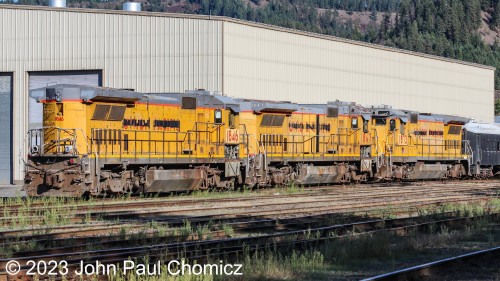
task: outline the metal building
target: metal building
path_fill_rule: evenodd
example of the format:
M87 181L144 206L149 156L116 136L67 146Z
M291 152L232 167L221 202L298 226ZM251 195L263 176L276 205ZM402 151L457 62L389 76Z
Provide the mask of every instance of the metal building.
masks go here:
M335 100L354 101L361 104L389 104L395 107L434 113L461 115L483 121L493 121L494 68L490 67L337 38L221 17L175 14L12 5L0 5L0 131L0 183L22 181L23 160L26 153L23 142L27 128L39 125L40 109L34 101L28 98L29 90L58 83L73 83L132 89L143 92L183 91L200 88L222 92L228 96L291 101L305 103L317 103Z

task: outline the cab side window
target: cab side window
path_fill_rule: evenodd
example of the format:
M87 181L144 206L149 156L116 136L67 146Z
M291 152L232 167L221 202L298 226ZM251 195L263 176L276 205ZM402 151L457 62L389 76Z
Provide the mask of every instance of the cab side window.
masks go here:
M217 108L214 112L214 118L215 124L220 124L224 123L222 121L222 110L218 109Z
M355 117L351 119L351 128L356 129L358 128L358 121L357 117Z
M384 118L374 118L375 122L374 122L376 126L385 126L386 124L386 119Z
M390 131L395 131L396 127L396 121L393 119L391 119L390 122Z

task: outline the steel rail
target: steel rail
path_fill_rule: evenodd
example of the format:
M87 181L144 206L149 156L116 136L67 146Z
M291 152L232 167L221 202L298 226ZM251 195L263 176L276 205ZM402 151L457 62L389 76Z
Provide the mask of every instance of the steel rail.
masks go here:
M99 237L98 242L85 243L91 236L79 237L58 238L59 242L66 242L72 245L68 246L57 247L56 240L51 238L44 240L29 240L39 243L49 243L54 246L51 248L44 248L44 252L49 253L54 253L64 251L68 252L73 251L82 251L91 247L100 246L119 245L123 243L151 241L162 239L167 239L179 242L188 241L202 241L204 238L199 239L198 234L191 234L187 237L183 235L155 236L153 232L143 234L147 235L151 233L151 236L136 238L128 238L122 241L119 234ZM329 219L334 219L334 214L325 214L327 215L308 216L297 218L275 219L268 219L228 223L236 235L240 235L252 233L251 230L260 233L270 231L288 231L321 227L328 223ZM223 230L223 226L220 222L216 222L211 228L209 233L204 233L204 236L223 238L226 236ZM448 212L435 215L430 215L414 217L415 221L424 221L439 218L443 219L448 218L452 218L456 212ZM12 258L32 255L34 251L22 251L13 254ZM337 214L336 219L345 221L348 217L339 217ZM349 223L353 224L363 222L359 219ZM375 217L372 219L378 219L382 220L384 219ZM17 242L22 244L22 241Z
M436 271L440 268L450 266L455 262L478 258L494 254L500 254L500 246L492 248L478 251L444 259L415 266L391 272L387 273L364 279L361 281L377 281L381 280L388 281L395 280L393 281L402 280L423 280L432 276L432 272Z
M82 204L65 204L60 206L69 207L80 208L84 209L98 206L101 207L117 207L125 205L146 204L150 204L152 205L164 203L173 204L191 204L201 202L247 201L257 199L265 199L271 196L278 198L283 197L310 196L328 194L333 194L340 195L349 194L353 191L348 188L333 186L327 186L325 187L319 187L309 188L303 192L295 194L291 194L247 196L238 196L238 193L228 193L228 195L237 195L226 198L183 198L180 196L168 197L169 202L164 200L167 197L153 198L140 198L134 197L123 199L128 201L116 201L103 199L95 201L82 202ZM60 207L58 206L52 206L46 202L41 203L17 204L7 204L3 206L4 209L14 213L17 209L25 207L30 211L45 210ZM412 185L398 184L386 185L382 185L379 187L370 186L369 188L360 187L356 191L359 193L370 193L375 191L375 189L380 189L385 192L387 188L394 187L405 187L405 191L411 188L417 188L421 186L420 182ZM444 183L439 183L430 187L435 187L448 184ZM323 191L331 191L326 193Z
M120 206L123 210L122 216L126 217L128 212L132 213L134 204L140 210L150 207L156 207L163 209L173 207L181 207L185 206L174 202L144 202L136 203L138 202L128 203L121 202L117 205L110 205L105 208L99 205L88 207L69 216L63 218L75 223L80 222L88 216L97 216L106 214L111 215L118 215L117 206ZM437 189L435 190L427 188L424 190L420 189L414 190L385 190L381 192L368 192L370 200L378 198L387 200L389 198L393 197L408 196L421 193L425 191L426 194L432 193L433 195L442 194L448 192L466 194L476 191L495 192L500 191L500 186L498 190L494 190L498 187L452 187L445 189ZM295 194L295 196L266 196L259 199L263 200L267 199L272 200L283 198L302 197L311 201L279 202L274 205L300 204L330 202L336 200L344 202L347 200L354 200L357 198L364 198L368 196L359 193L353 194L346 193L345 196L334 193L328 193L319 195L301 194ZM228 200L208 201L199 201L193 202L205 205L214 202L220 203L226 201L231 203L237 202L249 201L252 208L271 205L268 203L255 204L256 198L248 198L248 200L232 200L229 197ZM176 210L168 210L171 214L178 212L182 213L188 211L202 211L209 210L209 207L197 208L190 207L189 209L183 208ZM5 217L0 219L0 224L9 225L9 222L15 222L17 217ZM42 215L37 216L30 216L24 217L24 220L36 224ZM237 209L239 206L228 206L229 209ZM333 195L333 196L339 196L334 199L328 197ZM91 212L89 208L95 208ZM248 206L240 206L242 207L250 207ZM496 193L490 195L496 195Z
M122 228L124 223L129 223L132 227L152 221L164 223L168 223L171 226L177 226L182 225L186 219L191 223L200 224L215 220L221 222L240 222L251 219L281 216L288 215L280 219L290 218L294 215L308 213L313 213L317 215L329 215L338 214L342 212L360 213L374 211L381 207L387 206L387 202L376 202L354 203L350 205L344 203L342 206L337 205L325 204L318 206L297 206L294 204L289 208L282 208L278 210L247 210L236 206L231 213L216 213L207 215L191 216L188 215L169 217L179 211L157 211L135 214L116 214L108 215L107 219L120 219L119 223L88 224L65 226L46 227L25 229L16 229L0 231L0 242L12 239L23 241L34 239L40 239L41 237L62 238L81 235L82 236L89 236L101 233L104 230L118 230ZM391 204L391 211L402 212L408 212L408 208L416 208L437 205L445 203L474 202L484 201L491 198L487 196L438 196L440 197L415 198L403 200ZM152 214L160 216L152 218L143 216ZM243 209L239 212L234 212L234 209ZM45 232L48 230L56 230L49 233ZM39 232L43 234L33 234L33 232ZM334 201L326 201L325 203L331 203ZM129 217L126 221L122 217ZM309 202L306 204L314 204L314 202ZM405 206L399 209L398 206Z
M368 183L361 185L348 185L351 186L355 186L357 193L365 191L370 192L366 189L372 190L376 188L385 189L389 187L405 187L405 188L422 186L423 184L436 186L449 185L455 185L457 181L436 181L422 181L404 182ZM144 198L132 197L125 199L131 201L143 201L142 203L161 200L167 198L172 202L184 203L181 201L186 201L186 203L193 203L201 200L208 201L223 200L221 201L232 200L251 200L251 198L238 196L227 198L194 198L185 199L181 197L185 194L172 196L169 194L160 195L161 199L157 198ZM304 187L307 191L300 194L284 194L283 197L291 197L309 194L306 192L315 192L310 195L321 194L321 191L333 190L337 192L345 191L345 193L351 192L351 189L346 189L344 185L332 185L330 186ZM123 204L123 202L118 202L111 198L95 198L88 203L93 204L97 203L104 205ZM466 180L458 182L468 184L495 183L492 180ZM50 207L49 203L45 202L31 202L28 206L35 208L39 207L42 208ZM24 204L15 204L7 204L2 207L6 208L10 208L13 210L27 206ZM254 192L258 193L268 191L272 192L277 189L270 188L272 189L260 189ZM85 205L74 204L66 206L76 207L87 206ZM266 195L251 197L258 199L261 197L264 198L269 197ZM234 195L238 195L238 192L233 192ZM67 199L63 201L71 201Z

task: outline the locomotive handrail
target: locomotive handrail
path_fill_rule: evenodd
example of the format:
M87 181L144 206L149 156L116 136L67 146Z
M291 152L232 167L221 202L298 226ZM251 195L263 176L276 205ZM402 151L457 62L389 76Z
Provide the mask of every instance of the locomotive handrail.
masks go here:
M249 152L249 148L250 144L249 135L246 126L246 124L241 124L239 125L243 127L243 134L244 136L243 141L244 139L243 145L245 145L246 149L246 150L247 158L250 153ZM246 137L246 141L245 143L245 139Z
M56 155L75 155L79 154L77 149L78 137L77 133L78 131L82 133L87 151L90 151L89 145L87 141L86 134L82 128L63 128L56 126L45 126L36 128L32 129L29 129L27 133L29 142L28 147L30 153L34 153L33 148L33 132L40 132L34 135L36 142L40 138L40 143L35 146L40 146L40 150L35 153L41 155L45 154L45 148L50 145L45 142L45 136L46 130L52 129L56 130L56 139L51 140L52 146L56 146ZM61 153L59 143L68 141L70 142L72 146L72 152L67 152ZM71 136L61 139L61 131Z
M205 142L199 142L201 137L198 132L212 133L216 131L204 130L180 132L176 131L144 130L129 129L125 130L119 129L111 129L92 128L92 152L107 155L120 155L120 159L124 157L153 157L153 155L163 155L164 158L170 155L194 157L204 152L196 146L221 146L222 141L214 140L213 137L205 138ZM338 130L341 134L314 135L292 134L259 134L256 138L257 147L265 146L266 153L275 157L280 154L292 153L294 155L308 154L315 155L336 154L343 146L349 149L342 153L358 154L360 140L348 138L346 142L343 136L348 136L353 130L345 127ZM409 146L416 148L416 157L433 157L442 158L448 156L455 158L461 157L460 148L446 142L442 139L417 139L410 134ZM250 155L252 148L251 136L247 132L245 124L241 124L243 142L238 145L246 145L246 154ZM375 128L373 134L375 155L385 154L393 156L394 152L390 153L378 150L377 136L378 132ZM129 140L121 139L127 134L134 134ZM98 135L94 132L108 130L107 134ZM198 130L201 124L212 125L208 122L198 122ZM317 141L320 150L314 148ZM110 134L118 133L118 137L114 137ZM220 154L220 149L216 148L216 153ZM125 146L130 148L124 150ZM362 130L358 127L357 131ZM125 144L124 141L130 144Z
M290 143L304 143L310 141L310 140L315 138L318 136L308 136L293 134L295 135L290 134L285 136L298 137L304 137L302 138L310 137L310 138L303 141L295 141L297 142L291 141L293 142L287 141ZM261 138L259 139L262 139L262 136L278 136L282 135L284 136L286 135L280 134L260 134ZM319 136L322 137L326 137L324 136Z
M167 155L173 155L177 158L183 155L188 155L188 157L196 157L200 151L196 147L201 143L198 135L201 131L172 132L155 130L119 129L112 129L92 128L91 139L93 153L105 155L119 155L120 161L124 157L132 157L136 159L142 155L151 159L154 155L160 155L164 160ZM213 139L210 137L208 142L201 144L216 147L217 153L221 153L218 147L222 146L224 142L219 140L209 141ZM204 131L205 133L212 134L213 132ZM218 124L219 129L224 124ZM125 135L132 135L130 139ZM246 136L249 137L245 129ZM99 131L104 131L104 133L99 133ZM213 123L204 123L208 125ZM156 137L152 137L155 133Z
M290 153L293 155L309 154L316 155L335 154L328 149L331 146L336 147L335 151L337 151L339 146L343 145L343 142L335 143L332 141L335 134L316 136L308 136L293 134L293 135L271 134L260 134L260 141L261 145L269 148L267 152L271 155L281 154L282 156L286 153ZM317 152L312 145L310 150L306 149L306 144L311 142L311 146L316 139L322 148ZM359 142L354 143L346 143L345 146L353 147L353 151L349 153L360 153L360 148L355 145ZM283 138L275 142L272 138L266 139L267 136L283 136ZM289 148L285 149L285 145L290 145L291 149ZM285 141L285 136L287 140Z
M463 150L463 154L467 155L471 157L473 157L473 153L474 153L470 145L470 141L468 140L462 140L462 145L463 143L462 147L464 151Z
M250 149L250 143L254 143L250 140L251 137L255 138L255 146L259 147L259 142L256 135L252 134L249 134L247 135L248 139L248 143L247 148ZM254 153L259 151L252 147L252 150ZM250 152L248 149L248 154L249 156Z
M103 144L104 146L104 155L120 155L120 159L123 154L134 154L134 157L137 157L137 154L146 154L143 150L142 152L142 143L146 141L148 143L161 141L163 143L176 143L175 148L175 155L179 152L178 144L185 142L186 136L180 140L178 137L179 134L183 134L187 135L193 132L170 132L146 130L130 130L116 129L117 135L113 138L96 138L97 134L95 132L103 131L108 129L92 128L91 141L93 145L93 152L97 153L101 153L100 149ZM153 133L162 134L162 140L152 140L150 135ZM140 139L136 137L138 133L148 134L148 139ZM174 136L175 134L175 139L171 140L165 140L165 135L168 134ZM129 142L134 142L134 151L128 151ZM134 134L134 139L125 139L125 135L129 134ZM141 152L137 151L137 142L141 143ZM111 153L108 149L109 143L107 145L106 142L111 142ZM114 149L115 142L119 147L119 149L115 151ZM149 151L147 154L151 154L153 151ZM165 154L165 151L162 151L161 154ZM156 151L154 154L158 154Z
M196 127L196 129L195 131L191 130L186 131L189 132L205 132L212 133L216 131L218 129L224 125L226 124L224 123L216 124L212 122L198 122L198 121L192 126L195 127ZM206 131L199 130L197 129L198 125L198 124L215 125L216 129L215 127L214 130L210 131L208 129L208 125Z

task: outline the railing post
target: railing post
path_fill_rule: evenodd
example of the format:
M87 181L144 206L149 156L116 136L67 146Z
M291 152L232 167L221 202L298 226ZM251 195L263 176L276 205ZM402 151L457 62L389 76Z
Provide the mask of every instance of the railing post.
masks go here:
M175 146L175 150L176 160L178 157L178 134L180 133L176 132L176 137Z
M105 155L108 155L108 144L106 138L104 141L105 151ZM107 138L109 139L110 137L108 135L109 130L105 130L104 132Z
M100 149L101 141L100 137L101 137L100 129L95 129L96 139L97 153L100 154Z
M188 154L189 156L187 157L191 158L192 151L191 146L191 132L188 132L188 148L189 152Z
M119 159L120 157L120 163L122 160L122 130L118 130L118 132L117 132L119 135L118 141L119 145L119 155L120 153Z

